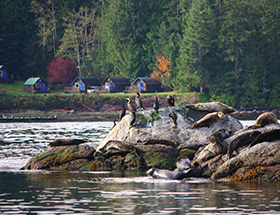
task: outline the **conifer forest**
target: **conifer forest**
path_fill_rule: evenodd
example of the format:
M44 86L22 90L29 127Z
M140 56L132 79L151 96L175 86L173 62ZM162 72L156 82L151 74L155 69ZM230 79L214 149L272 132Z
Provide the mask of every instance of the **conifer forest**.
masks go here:
M4 65L16 80L25 80L30 77L39 76L47 80L49 63L55 59L63 59L73 63L79 76L88 77L96 77L102 80L109 75L113 77L127 77L131 82L137 77L151 76L160 80L163 84L165 90L174 90L180 92L197 92L203 97L210 101L220 101L235 107L257 107L276 108L280 107L280 0L274 0L100 0L0 0L0 65Z

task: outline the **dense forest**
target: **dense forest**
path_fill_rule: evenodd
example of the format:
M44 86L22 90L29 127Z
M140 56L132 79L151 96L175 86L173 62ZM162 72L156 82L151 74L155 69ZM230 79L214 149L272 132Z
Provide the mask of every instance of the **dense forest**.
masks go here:
M207 100L218 100L235 107L266 107L277 108L280 104L280 0L140 0L26 0L22 1L14 0L1 0L0 5L0 53L1 65L5 65L16 80L23 80L31 76L40 76L47 79L48 75L48 66L53 59L62 58L67 60L74 64L79 76L90 76L102 79L108 75L126 77L132 80L137 76L152 76L161 80L166 90L175 90L183 92L195 91L200 93L201 97Z

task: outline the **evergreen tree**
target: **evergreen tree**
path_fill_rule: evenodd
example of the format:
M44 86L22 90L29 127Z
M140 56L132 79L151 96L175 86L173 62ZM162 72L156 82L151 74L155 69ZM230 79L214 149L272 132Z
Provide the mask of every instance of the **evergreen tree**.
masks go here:
M37 63L36 61L37 51L36 44L33 42L37 40L33 33L37 31L33 23L34 20L32 16L29 11L30 0L23 1L11 0L0 0L0 12L1 16L0 21L0 57L1 61L0 64L5 66L8 70L11 76L18 80L24 80L30 76L37 73L37 69L33 65ZM31 59L29 53L31 49L34 55Z
M241 94L242 77L245 67L244 61L247 46L246 45L252 32L252 27L250 21L249 15L252 8L247 0L233 0L224 2L223 7L223 12L220 35L219 38L219 44L223 58L225 71L223 76L221 80L223 84L223 91L228 98L230 105L237 105L237 101L239 96L238 94Z
M102 38L102 45L106 47L106 53L105 64L112 64L112 74L119 75L134 79L136 75L140 75L145 73L146 67L147 66L142 63L141 58L145 56L142 46L145 41L145 37L148 27L148 15L149 11L146 6L148 5L147 1L127 0L109 0L104 6L104 11L102 14L101 22Z
M177 83L181 85L181 89L186 90L186 89L191 90L199 89L200 92L206 92L210 86L211 69L213 66L213 62L215 57L216 49L216 20L215 15L212 9L208 0L196 0L198 1L193 1L189 12L186 12L185 17L186 23L184 31L183 38L180 44L180 52L178 81Z
M276 0L268 1L260 0L262 6L261 11L263 15L261 19L261 27L262 31L260 48L261 48L262 59L263 59L262 75L263 85L262 83L264 93L268 92L268 103L273 107L279 106L279 102L280 74L280 2Z

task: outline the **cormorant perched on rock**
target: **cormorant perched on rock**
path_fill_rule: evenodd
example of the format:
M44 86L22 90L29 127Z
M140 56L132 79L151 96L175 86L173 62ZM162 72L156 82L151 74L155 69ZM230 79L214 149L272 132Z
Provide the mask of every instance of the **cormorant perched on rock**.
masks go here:
M153 105L153 107L156 112L157 113L158 113L159 107L159 105L158 96L155 96L155 101Z
M169 113L169 117L171 117L174 123L174 127L172 128L177 128L177 116L173 111Z
M114 119L113 124L112 130L116 125L116 119Z
M127 104L127 108L130 112L135 113L136 112L136 108L134 106L131 102L131 98L129 98L131 97L127 98L128 102Z
M119 121L121 121L121 119L125 116L126 112L125 104L123 103L122 107L123 107L120 113L119 114Z
M168 94L166 98L168 103L170 106L175 106L175 100L173 96L169 95Z
M135 97L136 109L143 108L145 111L145 107L144 109L142 101L140 97L140 93L139 92L135 93L137 94L136 99Z
M135 112L132 112L132 114L130 122L130 127L132 127L136 120L136 116Z

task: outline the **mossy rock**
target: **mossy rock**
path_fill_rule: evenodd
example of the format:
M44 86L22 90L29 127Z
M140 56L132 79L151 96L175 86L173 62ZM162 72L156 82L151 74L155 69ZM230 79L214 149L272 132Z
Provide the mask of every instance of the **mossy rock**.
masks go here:
M124 156L130 152L126 151L123 151L116 149L111 149L107 151L102 155L106 158L111 158L109 157L117 155Z
M78 160L73 160L69 162L65 163L64 164L60 166L60 170L80 170L84 167L90 164L90 162L86 159L76 159ZM83 169L86 170L90 170L88 169Z
M86 163L85 165L81 166L79 170L82 171L90 171L90 162Z
M29 160L29 162L21 169L48 169L59 168L64 167L62 168L68 169L69 168L64 165L67 164L71 163L71 162L76 160L83 159L91 159L95 150L94 148L87 145L77 145L73 146L67 146L53 147L46 151ZM76 166L75 162L73 162L74 166L73 169L78 169L80 168Z
M40 169L45 169L56 166L56 161L57 155L53 155L49 156L42 160L41 160L40 164L41 162L41 166Z
M95 161L90 162L89 169L90 171L105 170L106 168L104 166L104 162L102 162L98 160L93 160Z
M144 124L144 125L148 123L152 123L157 120L160 120L161 118L161 116L157 113L155 112L157 111L147 111L142 114L138 114L136 115L137 123L138 124L142 124L140 125Z
M191 160L193 159L196 152L196 151L192 149L184 148L185 149L180 149L179 153L177 157L177 160L189 158L187 159Z
M120 170L124 169L123 163L124 157L120 155L114 155L112 156L105 158L107 159L100 157L102 156L98 156L98 159L95 158L94 161L91 161L89 168L90 171L103 171L108 170L106 171L116 170Z
M147 166L144 159L143 159L142 155L141 155L138 153L133 152L128 154L127 154L124 160L124 168L127 169L131 169L129 170L136 169L146 169L147 167Z
M43 160L48 157L51 156L56 155L56 152L52 150L48 150L48 151L41 153L34 158L34 159L40 161L38 160Z
M153 145L148 147L149 149L148 151L146 145L145 149L146 147L146 151L142 154L146 164L147 164L147 168L153 168L151 167L162 169L168 169L173 170L175 166L176 161L176 157L177 151L174 147L161 145Z
M258 166L250 168L246 168L246 167L241 168L237 171L232 176L228 177L227 178L234 182L239 182L243 181L252 182L280 182L280 164L273 166Z

